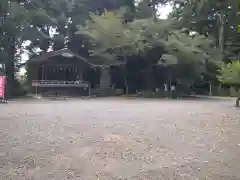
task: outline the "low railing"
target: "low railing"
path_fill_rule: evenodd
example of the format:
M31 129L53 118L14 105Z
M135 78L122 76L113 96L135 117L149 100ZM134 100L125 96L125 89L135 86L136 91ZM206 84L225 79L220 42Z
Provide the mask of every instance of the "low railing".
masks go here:
M71 81L55 80L33 80L32 82L32 86L35 87L86 87L86 89L89 85L89 83L85 81Z

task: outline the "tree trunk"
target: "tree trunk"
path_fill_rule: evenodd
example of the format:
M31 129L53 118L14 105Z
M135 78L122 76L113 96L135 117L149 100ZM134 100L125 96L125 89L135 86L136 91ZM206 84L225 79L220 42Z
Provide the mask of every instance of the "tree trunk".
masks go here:
M111 81L111 77L109 73L109 68L105 67L101 68L101 70L100 85L101 89L106 89L110 87Z
M122 49L124 60L125 62L123 76L124 74L124 80L125 92L128 96L129 93L129 90L127 78L127 65L126 67L127 63L127 56L125 54L124 50Z
M6 97L9 98L13 95L14 78L14 64L13 59L12 61L10 56L6 65Z
M152 90L153 88L152 73L152 67L150 66L149 68L148 66L145 72L145 79L144 77L145 81L145 86L146 84L145 88L148 90Z
M157 3L156 0L151 0L152 12L152 17L154 21L157 21L157 11L156 7Z
M127 69L125 64L124 69L124 75L123 73L124 77L124 80L125 92L128 96L129 93L129 90L127 78Z
M9 43L8 55L6 65L6 97L9 98L13 96L14 81L15 79L14 75L15 71L14 64L15 45L15 43L14 38L10 38Z
M209 96L212 96L212 85L213 84L209 83Z
M240 97L237 97L236 103L236 107L239 107L240 105Z
M221 55L220 53L220 60L223 61L224 55L224 27L225 23L224 12L220 12L220 14L218 14L219 20L219 32L218 41Z

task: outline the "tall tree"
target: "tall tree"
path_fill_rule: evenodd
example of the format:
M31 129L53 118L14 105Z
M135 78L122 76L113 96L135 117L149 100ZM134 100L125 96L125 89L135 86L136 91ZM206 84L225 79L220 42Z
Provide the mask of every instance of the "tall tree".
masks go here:
M202 0L200 1L187 1L184 3L179 2L175 4L174 11L172 15L175 19L181 20L180 26L181 25L188 27L192 30L205 35L214 37L216 40L216 44L221 50L221 55L220 59L223 60L227 58L228 54L228 48L227 44L231 38L237 34L232 32L237 30L237 10L236 1L228 0L224 1L218 0L208 1L210 0Z
M129 56L146 56L150 58L150 54L158 51L158 55L155 53L155 57L152 56L150 60L156 64L160 61L161 56L169 57L172 56L173 58L165 59L166 64L186 64L194 62L196 65L196 70L199 69L199 65L204 67L205 60L213 61L213 55L217 54L212 41L207 39L203 36L198 35L190 36L185 29L181 30L176 29L174 21L168 20L155 20L151 18L149 19L140 19L125 23L122 18L118 13L106 12L102 15L92 14L90 20L86 22L85 26L79 26L79 30L76 34L84 34L89 40L89 44L94 44L94 46L90 46L94 55L103 56L111 60L114 59L118 60L124 59L126 63ZM152 77L148 76L148 81L151 81ZM175 58L176 62L170 62ZM215 52L211 51L215 49ZM154 58L155 62L153 60L152 58Z
M19 47L21 44L21 40L19 37L22 31L23 31L23 27L22 25L25 20L26 16L23 5L21 4L25 2L17 1L12 1L4 0L0 2L0 13L1 11L0 17L1 21L0 30L0 58L5 64L6 70L5 68L7 83L7 95L10 96L13 94L13 87L15 82L16 82L14 77L16 65L19 59L18 55L18 51Z
M60 0L44 1L33 0L25 2L25 8L35 16L38 18L31 18L32 20L30 23L31 27L30 30L32 30L34 35L33 37L29 37L29 33L26 34L26 38L32 41L30 48L37 47L46 52L49 48L55 49L53 50L60 49L66 47L70 48L73 51L79 53L84 56L88 56L87 50L84 46L84 37L75 34L76 30L76 25L84 23L89 17L89 13L93 12L96 13L96 12L101 14L106 9L115 10L122 6L128 6L132 8L132 4L128 1L124 2L116 0L103 0L99 1L95 0L69 0L71 1Z
M78 26L77 34L81 34L86 36L89 40L89 45L90 43L92 48L91 53L92 56L97 56L102 57L109 60L109 64L113 64L113 62L122 58L123 65L127 63L127 57L138 53L144 49L144 45L142 37L140 34L141 26L137 26L131 22L125 23L121 13L120 14L112 12L105 11L103 15L99 15L93 14L90 15L91 19L87 21L85 26ZM125 85L126 91L128 94L128 84L125 76Z
M240 103L240 91L239 93L240 85L240 61L233 61L233 62L223 65L221 69L220 68L220 73L219 80L224 84L230 85L230 86L234 87L237 92L238 92L238 96L236 102L236 107L239 107Z

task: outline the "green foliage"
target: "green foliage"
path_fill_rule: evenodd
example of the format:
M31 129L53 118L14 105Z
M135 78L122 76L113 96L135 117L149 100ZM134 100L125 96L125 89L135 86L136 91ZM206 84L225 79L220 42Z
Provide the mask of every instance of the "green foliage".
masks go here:
M237 15L237 0L224 0L226 1L218 0L203 0L199 1L195 0L194 1L190 1L183 3L177 3L172 14L172 18L179 20L179 26L183 25L185 27L201 34L207 35L209 37L213 37L217 46L220 48L221 60L237 59L239 48L238 42L239 40L239 34L237 31L237 26L238 22Z
M223 65L220 70L220 76L218 77L221 82L225 84L227 84L233 86L238 89L239 89L240 85L240 61L233 61L233 62Z
M159 53L157 59L155 59L158 65L173 66L177 65L181 66L182 70L188 71L187 68L192 70L188 72L192 75L186 75L193 79L202 74L214 76L214 74L210 74L206 68L206 65L210 63L214 63L218 60L219 50L215 46L213 41L205 36L197 33L191 35L187 29L180 29L176 28L176 21L168 19L166 20L159 20L155 21L153 18L137 19L127 23L123 21L122 14L120 13L105 11L103 15L93 14L90 15L91 19L86 22L85 26L79 25L77 33L83 35L88 39L88 43L91 50L91 55L106 58L104 59L109 59L109 65L113 60L117 60L131 56L146 57L149 59L149 54L155 49L162 49L164 54ZM212 77L207 79L210 81L214 78Z
M166 48L168 52L176 56L181 61L184 63L191 62L191 61L196 62L202 64L204 64L206 59L213 60L215 60L214 54L217 55L212 51L217 51L217 49L213 47L213 42L205 37L206 36L196 34L194 35L190 35L183 31L175 30L176 31L172 31L168 38L167 45L166 43Z
M109 65L117 60L127 60L141 58L148 60L148 67L158 64L171 67L176 65L181 67L179 74L189 77L198 76L204 73L204 80L210 82L215 81L218 67L218 60L222 58L220 51L216 46L223 45L225 59L230 59L237 58L239 50L238 40L239 38L235 28L236 24L236 9L235 3L239 0L225 1L213 0L190 1L178 0L174 1L162 0L143 0L138 2L137 6L134 1L104 0L105 1L94 0L77 0L71 1L61 0L41 1L37 0L25 1L27 0L18 1L0 0L0 19L1 23L0 30L0 59L9 62L9 66L8 71L14 74L14 68L10 68L10 65L16 67L22 50L26 50L21 46L23 41L30 40L32 44L28 47L30 54L36 55L35 50L39 48L46 52L50 47L54 50L60 49L64 47L69 47L72 51L77 52L86 57L90 55L97 56L99 60L108 60ZM169 19L165 20L157 19L158 13L156 7L163 4L175 2L174 10ZM221 22L224 22L224 33L219 33L219 15L223 18ZM197 32L192 35L192 31ZM186 71L188 75L183 75Z
M136 10L136 17L139 18L151 18L153 14L152 9L152 7L148 5L150 4L149 0L143 0L139 2L137 7Z
M91 55L95 56L95 55L99 56L110 57L110 59L115 59L119 56L123 56L130 55L138 53L144 49L143 37L141 35L141 27L131 22L129 23L124 23L122 18L121 18L120 14L112 12L105 11L102 15L91 14L90 16L91 20L86 21L85 27L80 25L79 24L77 34L85 35L88 39L92 47Z

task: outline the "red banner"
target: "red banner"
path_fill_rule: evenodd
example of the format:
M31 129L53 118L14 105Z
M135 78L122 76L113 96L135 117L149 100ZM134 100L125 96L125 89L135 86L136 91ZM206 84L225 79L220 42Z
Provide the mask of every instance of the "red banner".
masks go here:
M5 84L5 76L0 76L0 98L4 98Z

